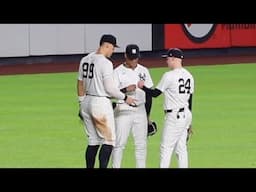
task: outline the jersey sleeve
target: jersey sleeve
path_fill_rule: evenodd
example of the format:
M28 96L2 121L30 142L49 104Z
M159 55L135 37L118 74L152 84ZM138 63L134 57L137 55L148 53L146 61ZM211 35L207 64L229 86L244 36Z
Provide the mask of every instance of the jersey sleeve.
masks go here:
M106 92L111 96L117 99L122 100L125 98L125 94L120 91L115 84L113 77L111 79L111 77L109 78L105 78L104 81L103 81Z
M146 78L145 82L145 86L149 88L152 88L154 84L153 83L151 76L148 69L146 67L145 70Z
M159 91L164 92L167 88L169 83L168 79L168 75L166 72L162 77L160 81L156 87L156 89L161 90Z
M79 67L78 76L78 80L82 81L83 79L83 71L82 66L83 68L82 63L82 62L81 60Z
M194 92L194 79L191 75L191 92L189 93L193 94Z
M114 77L113 76L113 66L112 62L106 59L103 60L105 60L105 64L103 66L102 73L102 77L103 81L106 79Z
M114 70L113 73L114 82L119 89L120 89L120 83L119 78L119 74L117 70Z

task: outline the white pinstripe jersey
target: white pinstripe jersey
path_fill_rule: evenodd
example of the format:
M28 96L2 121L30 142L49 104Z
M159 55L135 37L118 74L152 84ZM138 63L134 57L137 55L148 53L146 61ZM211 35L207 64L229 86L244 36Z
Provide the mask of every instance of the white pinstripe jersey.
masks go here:
M114 69L114 79L117 84L118 88L121 89L126 87L132 84L134 84L137 86L138 81L143 80L145 81L145 86L149 87L150 89L153 85L153 82L151 78L150 74L147 68L139 64L138 63L136 67L134 70L130 68L125 67L124 64L122 64L118 66L118 67ZM137 101L136 103L138 104L145 103L145 92L138 88L136 88L135 92L130 93L130 97L131 96L138 100ZM120 99L119 103L123 103L125 101L121 100Z
M186 69L182 67L183 68L177 68L168 72L165 73L162 77L162 78L156 87L157 89L161 90L164 94L164 110L175 109L186 107L188 107L188 101L189 97L194 91L194 79L190 72L186 70Z

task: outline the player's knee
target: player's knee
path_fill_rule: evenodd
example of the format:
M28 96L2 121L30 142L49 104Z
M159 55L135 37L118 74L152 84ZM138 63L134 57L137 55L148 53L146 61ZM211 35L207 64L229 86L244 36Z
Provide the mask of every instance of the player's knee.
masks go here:
M126 145L125 143L115 143L115 148L123 150L125 149Z
M105 140L103 143L103 144L115 146L115 142L113 141Z
M139 142L135 142L135 146L137 150L144 149L142 150L146 149L147 145L147 142L145 141L141 141Z
M185 145L180 146L182 145L180 145L176 147L175 153L178 155L182 154L187 151L187 146Z
M101 145L102 144L102 140L98 140L90 139L88 141L88 145L94 145L92 146L97 145Z

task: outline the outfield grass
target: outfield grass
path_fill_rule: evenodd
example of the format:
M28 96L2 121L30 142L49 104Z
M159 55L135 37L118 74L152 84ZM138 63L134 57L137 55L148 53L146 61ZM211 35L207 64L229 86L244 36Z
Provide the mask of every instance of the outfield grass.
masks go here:
M77 73L57 73L55 74L15 75L7 76L0 76L1 97L0 124L0 167L14 168L18 167L33 168L77 168L84 167L84 151L87 139L77 116L78 107L76 93L76 81ZM190 167L195 168L247 168L256 167L256 104L255 99L256 91L254 83L256 82L256 64L238 64L234 65L198 66L187 67L195 77L195 94L193 98L193 121L194 133L189 143L189 153ZM163 96L153 100L153 104L151 118L157 122L159 127L159 132L148 140L148 154L147 163L148 167L157 168L159 164L159 148L164 115L162 110ZM131 168L135 166L134 147L131 136L123 158L123 167ZM155 86L167 68L150 69ZM174 156L171 166L176 167L177 163Z

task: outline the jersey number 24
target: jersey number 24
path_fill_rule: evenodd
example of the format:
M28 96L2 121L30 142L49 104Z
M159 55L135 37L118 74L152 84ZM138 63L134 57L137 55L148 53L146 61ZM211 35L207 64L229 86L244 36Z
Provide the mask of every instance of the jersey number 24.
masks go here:
M190 83L190 79L187 79L186 81L182 78L180 78L179 81L179 93L181 94L185 94L185 93L189 94L190 92L191 87Z

